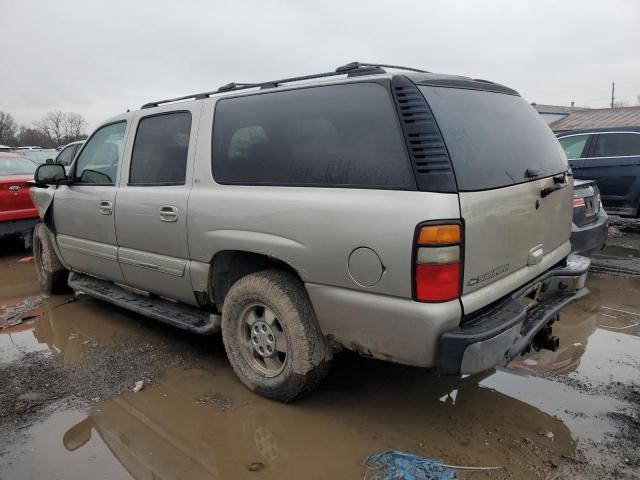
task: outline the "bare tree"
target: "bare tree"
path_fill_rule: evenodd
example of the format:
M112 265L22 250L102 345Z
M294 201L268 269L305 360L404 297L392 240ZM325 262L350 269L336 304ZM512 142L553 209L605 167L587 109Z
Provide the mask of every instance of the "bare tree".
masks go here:
M15 143L15 135L17 130L17 126L15 121L10 114L6 112L0 111L0 144L11 145Z
M629 102L626 100L618 100L613 103L613 108L622 108L628 106Z
M51 143L58 145L63 142L64 135L65 113L59 110L57 111L52 111L48 113L40 120L34 123L35 127L48 137Z
M85 138L84 129L87 123L82 116L76 113L70 112L63 112L58 110L49 112L39 121L34 123L35 128L46 136L51 144L58 146L73 141Z
M68 142L77 140L84 137L84 129L86 126L86 122L83 117L79 114L72 112L68 112L65 117L65 134Z
M24 146L39 146L45 148L51 148L56 146L50 141L48 136L38 129L34 128L30 128L22 126L18 132L16 136L16 144Z

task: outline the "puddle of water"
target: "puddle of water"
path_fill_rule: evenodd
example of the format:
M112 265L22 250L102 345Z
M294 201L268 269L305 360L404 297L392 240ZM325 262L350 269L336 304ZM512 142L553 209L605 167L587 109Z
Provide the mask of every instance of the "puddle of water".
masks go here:
M505 466L516 479L531 475L531 468L544 462L535 456L532 443L571 457L582 439L601 440L617 432L607 413L624 410L625 404L603 395L590 395L548 378L529 376L525 372L559 371L591 383L626 382L637 381L640 338L633 329L615 330L604 312L613 312L619 322L627 322L640 308L640 280L630 279L593 279L589 280L591 295L565 312L553 331L562 338L559 352L537 351L515 365L517 371L502 369L463 379L444 377L426 371L365 359L349 354L338 355L328 380L310 396L290 406L268 401L246 390L235 377L221 349L213 348L201 369L166 371L160 380L137 393L124 394L93 406L87 413L59 412L28 430L29 442L9 446L9 453L0 459L0 470L10 478L176 478L362 478L361 460L370 453L393 448L443 460L452 465ZM106 345L124 338L159 343L168 341L167 328L103 303L83 297L70 304L68 296L48 298L37 318L0 332L0 362L16 362L25 353L36 350L48 351L63 363L77 363L88 344ZM19 291L11 285L0 287L0 299ZM203 339L179 334L194 345L202 345ZM265 465L257 472L248 471L253 462ZM19 274L9 277L26 286ZM17 272L33 266L11 266ZM543 437L539 432L553 432L553 438ZM20 287L26 296L33 294L27 287ZM0 274L6 272L6 265L0 265Z
M19 263L18 260L28 254L20 245L9 244L4 241L0 246L4 253L0 259L0 277L1 281L0 296L0 304L9 303L8 300L14 300L23 298L32 295L36 295L40 293L39 286L35 276L35 272L33 262L25 263Z
M27 444L17 445L5 456L0 457L0 470L3 479L39 479L43 480L55 478L71 480L84 480L89 478L100 479L127 479L132 477L127 473L124 465L114 457L108 446L99 435L95 435L85 443L81 452L73 454L65 447L65 443L60 439L60 433L68 431L80 422L87 416L84 412L72 410L63 410L55 413L43 422L32 427L26 433L30 439Z
M242 387L225 364L206 370L168 371L158 383L138 393L126 394L96 405L74 424L48 424L47 430L58 434L37 441L38 451L48 457L87 458L95 453L97 440L105 444L118 462L135 478L249 478L257 475L249 470L250 464L263 463L260 478L362 478L361 460L369 453L389 449L401 449L433 457L445 458L450 464L503 465L517 471L526 468L528 448L521 445L525 436L557 452L572 455L575 446L567 427L554 417L499 391L499 381L487 380L491 387L482 387L474 377L450 382L420 371L352 358L341 366L353 369L339 373L316 395L293 405L283 405L257 397ZM20 464L29 464L33 453L24 450L11 452L9 458ZM539 431L554 432L554 439L540 437ZM37 437L45 428L41 425L29 433ZM225 399L223 403L206 401L212 396ZM512 377L510 373L499 373L502 378ZM32 475L34 479L49 477Z

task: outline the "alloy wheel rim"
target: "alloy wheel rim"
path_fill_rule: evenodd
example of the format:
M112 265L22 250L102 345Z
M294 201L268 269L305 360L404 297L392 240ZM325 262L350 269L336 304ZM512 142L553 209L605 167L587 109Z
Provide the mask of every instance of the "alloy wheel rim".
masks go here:
M281 373L285 366L288 354L288 341L282 325L273 310L261 303L252 303L242 310L238 326L241 351L244 357L254 370L267 377L273 377Z

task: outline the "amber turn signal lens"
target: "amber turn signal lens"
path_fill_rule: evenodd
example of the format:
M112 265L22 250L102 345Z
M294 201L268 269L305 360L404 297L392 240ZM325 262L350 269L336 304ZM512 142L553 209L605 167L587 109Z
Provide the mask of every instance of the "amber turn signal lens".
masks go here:
M455 224L453 225L434 225L421 227L418 238L418 244L424 245L452 244L461 242L461 232L460 225Z

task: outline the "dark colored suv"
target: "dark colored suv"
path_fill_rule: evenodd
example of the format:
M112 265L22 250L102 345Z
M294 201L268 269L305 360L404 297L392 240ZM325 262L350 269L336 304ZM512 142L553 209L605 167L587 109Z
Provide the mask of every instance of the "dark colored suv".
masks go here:
M577 130L558 135L559 140L566 153L573 171L575 178L595 180L600 190L603 205L609 213L630 216L638 216L640 203L640 126L601 129Z

